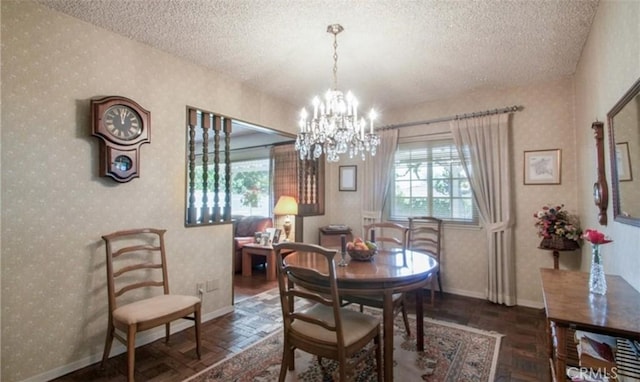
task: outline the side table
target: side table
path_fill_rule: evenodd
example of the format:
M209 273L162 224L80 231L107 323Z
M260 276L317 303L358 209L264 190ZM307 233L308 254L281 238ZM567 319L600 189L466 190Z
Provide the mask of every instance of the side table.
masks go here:
M275 253L272 246L265 246L253 243L244 244L242 251L242 276L252 276L252 256L264 256L266 259L266 278L268 281L272 281L276 280L276 276Z
M341 235L345 235L348 242L353 240L352 230L347 226L342 225L340 226L330 226L319 227L319 237L318 242L320 246L331 248L339 248L341 245L341 241L340 239Z

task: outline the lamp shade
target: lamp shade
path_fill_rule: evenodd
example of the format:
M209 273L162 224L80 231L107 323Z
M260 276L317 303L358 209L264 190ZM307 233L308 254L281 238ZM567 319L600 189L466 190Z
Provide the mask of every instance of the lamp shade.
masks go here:
M274 215L298 215L298 205L296 201L293 197L289 196L281 196L275 206L273 211Z

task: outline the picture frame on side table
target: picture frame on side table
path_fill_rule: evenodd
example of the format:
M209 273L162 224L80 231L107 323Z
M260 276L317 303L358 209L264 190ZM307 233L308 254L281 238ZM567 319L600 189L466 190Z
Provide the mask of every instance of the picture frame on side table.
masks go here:
M561 149L551 149L549 150L538 150L524 151L524 185L548 185L561 184Z
M357 166L353 165L347 166L339 166L339 191L357 191Z
M616 151L617 169L618 181L632 181L633 179L630 159L628 142L616 142Z
M272 244L276 244L279 243L280 239L280 238L282 231L280 228L276 228L274 232L273 241L272 239Z

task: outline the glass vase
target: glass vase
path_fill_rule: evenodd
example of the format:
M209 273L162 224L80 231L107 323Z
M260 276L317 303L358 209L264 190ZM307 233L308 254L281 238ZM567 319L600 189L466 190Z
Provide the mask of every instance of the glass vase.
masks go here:
M606 280L602 262L602 258L600 254L600 245L596 244L591 244L592 254L592 258L590 274L589 281L590 292L596 294L605 295L607 290Z

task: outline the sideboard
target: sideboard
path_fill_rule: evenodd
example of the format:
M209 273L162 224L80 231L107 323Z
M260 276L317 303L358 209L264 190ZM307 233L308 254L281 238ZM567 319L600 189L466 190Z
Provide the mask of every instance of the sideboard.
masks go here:
M597 295L589 292L589 273L573 271L540 268L544 302L547 319L548 347L549 355L552 365L552 375L554 380L565 381L567 362L567 357L569 346L575 346L568 330L584 330L629 339L640 340L640 293L636 290L621 277L612 275L606 275L608 290L606 295Z

